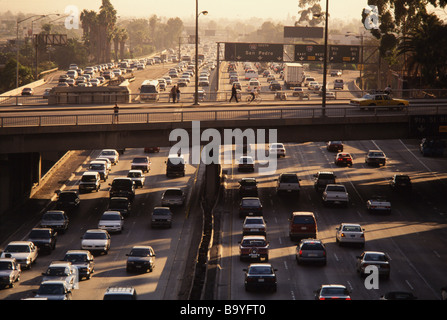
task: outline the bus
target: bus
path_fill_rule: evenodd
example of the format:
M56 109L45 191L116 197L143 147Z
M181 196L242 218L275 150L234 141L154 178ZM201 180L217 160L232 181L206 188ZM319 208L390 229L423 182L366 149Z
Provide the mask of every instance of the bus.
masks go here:
M159 95L160 89L158 80L144 80L139 89L140 89L140 102L151 101L158 101L159 99Z

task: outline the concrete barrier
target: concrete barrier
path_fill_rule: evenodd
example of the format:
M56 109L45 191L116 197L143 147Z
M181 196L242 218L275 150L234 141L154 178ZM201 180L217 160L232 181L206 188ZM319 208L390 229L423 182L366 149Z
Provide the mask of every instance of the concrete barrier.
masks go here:
M131 92L127 86L108 86L106 87L56 87L51 90L48 102L49 105L69 104L102 104L125 103L129 103L131 98L130 99Z
M23 86L17 88L6 92L1 94L0 95L1 96L11 96L20 95L24 87L25 88L35 88L44 84L45 84L45 79L40 79L40 80L33 82Z

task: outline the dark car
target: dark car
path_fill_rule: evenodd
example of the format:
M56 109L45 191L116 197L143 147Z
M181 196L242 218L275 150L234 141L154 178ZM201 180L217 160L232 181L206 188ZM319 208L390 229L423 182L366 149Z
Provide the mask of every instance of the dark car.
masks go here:
M37 246L40 252L44 251L48 253L50 253L56 248L57 236L57 232L55 231L51 228L33 228L30 233L27 240L33 242L35 246Z
M70 250L66 252L63 261L67 261L72 263L72 265L76 266L78 270L79 274L79 279L84 279L82 278L90 279L93 274L95 270L94 256L87 250Z
M381 296L380 300L416 300L417 298L413 293L404 291L391 291L393 292L388 292Z
M245 197L241 199L239 211L239 215L240 217L244 217L248 215L253 216L262 216L262 205L260 199L257 197Z
M281 84L277 81L272 81L269 86L269 90L273 91L280 90L282 89Z
M391 178L390 179L390 185L391 189L398 191L411 191L412 187L412 185L411 180L409 176L405 174L396 174Z
M144 174L144 172L149 172L150 170L151 161L150 161L149 157L145 156L146 157L137 157L132 160L131 166L131 170L142 170Z
M69 211L78 208L80 204L80 199L77 191L60 191L62 192L58 192L58 197L56 201L56 209L60 210Z
M129 201L133 201L133 200L135 196L135 185L134 181L130 178L125 177L127 178L115 178L112 183L113 184L108 184L112 187L110 189L109 196L110 198L117 197L125 197L129 199Z
M241 262L246 259L255 260L263 260L267 262L269 258L269 242L267 241L265 236L261 235L247 235L242 238L239 245L240 257Z
M152 272L155 265L155 252L151 246L134 246L129 254L126 254L127 258L126 269L127 272L135 271Z
M302 239L296 248L296 260L298 264L307 263L315 263L319 264L326 265L327 260L326 255L326 248L321 240L313 239Z
M113 197L109 199L108 211L117 211L121 213L125 217L131 214L131 204L130 200L126 197Z
M291 240L297 239L310 238L316 238L317 234L317 224L315 216L313 212L293 212L289 220L289 236Z
M257 197L258 195L258 191L257 182L255 178L242 178L239 182L239 195L242 197Z
M274 269L271 264L267 263L254 263L249 265L247 269L243 269L245 272L244 286L246 291L254 289L266 289L271 291L276 292L277 288L277 278L276 273L277 269Z
M166 175L167 177L180 175L181 176L185 176L185 161L182 155L169 155L167 160L166 161Z
M336 182L336 177L334 173L333 172L325 171L319 171L321 172L317 172L314 176L314 187L317 192L321 192L325 190L327 184L335 184Z
M338 152L334 160L334 164L339 165L353 166L353 158L350 153L346 153L340 152L339 154Z
M255 167L253 158L250 156L241 156L239 162L238 167L238 171L248 171L253 172L255 171Z
M343 152L343 148L344 148L342 141L328 141L326 147L327 150L333 152Z

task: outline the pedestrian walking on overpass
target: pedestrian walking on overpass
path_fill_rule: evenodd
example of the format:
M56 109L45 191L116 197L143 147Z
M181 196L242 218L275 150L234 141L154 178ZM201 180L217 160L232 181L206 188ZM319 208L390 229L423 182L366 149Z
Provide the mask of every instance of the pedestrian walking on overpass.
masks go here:
M229 100L229 102L231 102L233 98L234 97L236 101L237 104L238 102L237 95L237 91L236 86L234 83L232 87L232 92L231 96Z
M177 87L176 92L177 102L180 102L180 95L181 93L179 87Z
M118 119L119 107L116 102L115 105L113 109L114 109L114 118L113 123L118 123Z
M177 89L175 85L174 85L171 90L170 94L172 98L174 104L175 102L176 104L177 90Z

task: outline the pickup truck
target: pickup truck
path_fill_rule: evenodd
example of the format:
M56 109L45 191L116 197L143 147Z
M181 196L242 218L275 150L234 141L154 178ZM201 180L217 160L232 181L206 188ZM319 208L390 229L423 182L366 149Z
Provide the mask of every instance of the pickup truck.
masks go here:
M184 203L185 199L185 195L183 191L181 189L177 188L171 188L164 191L164 192L162 196L161 203L162 207L178 206L182 206Z
M300 180L296 174L294 173L282 173L277 180L277 184L276 188L277 194L284 193L295 194L299 194L301 188L300 185Z
M324 205L328 205L332 204L337 205L341 205L348 206L349 202L349 196L345 186L341 184L327 184L322 196L322 200L324 204Z

